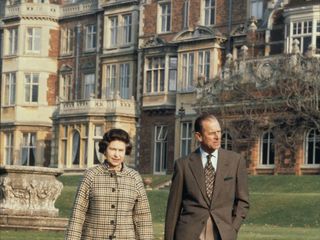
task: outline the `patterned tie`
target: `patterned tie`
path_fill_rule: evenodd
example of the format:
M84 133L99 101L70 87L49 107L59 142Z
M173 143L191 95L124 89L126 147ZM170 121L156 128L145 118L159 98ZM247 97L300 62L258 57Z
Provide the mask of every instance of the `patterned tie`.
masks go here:
M211 201L214 186L215 176L215 170L211 162L211 159L212 155L210 154L208 155L207 156L207 162L204 169L205 177L205 181L206 191L209 198Z

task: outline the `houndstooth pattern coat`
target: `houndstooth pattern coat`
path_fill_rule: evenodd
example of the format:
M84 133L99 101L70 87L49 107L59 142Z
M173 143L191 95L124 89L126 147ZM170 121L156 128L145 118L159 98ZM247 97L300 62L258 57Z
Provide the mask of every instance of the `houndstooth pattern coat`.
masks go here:
M150 209L147 197L141 177L138 172L123 165L122 172L112 173L105 164L101 164L86 171L78 189L72 213L66 233L65 240L104 240L108 239L131 240L152 240L153 236L152 221Z

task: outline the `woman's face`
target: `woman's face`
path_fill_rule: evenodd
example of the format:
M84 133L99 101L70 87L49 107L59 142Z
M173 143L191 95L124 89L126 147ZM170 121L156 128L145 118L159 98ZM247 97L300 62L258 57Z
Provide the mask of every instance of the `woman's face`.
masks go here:
M126 145L123 141L115 140L111 142L110 142L106 150L105 154L104 154L108 162L109 162L110 168L116 168L120 167L123 161L124 161L126 149Z

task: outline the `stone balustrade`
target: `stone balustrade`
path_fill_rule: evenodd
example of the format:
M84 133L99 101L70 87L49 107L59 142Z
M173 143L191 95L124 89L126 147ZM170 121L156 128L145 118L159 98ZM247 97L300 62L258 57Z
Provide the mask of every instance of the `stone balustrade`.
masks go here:
M135 115L136 113L136 103L134 100L122 99L114 99L110 100L106 99L90 99L88 100L81 100L66 102L60 102L58 105L58 114L61 115L84 114L113 114L118 113L116 114Z
M18 5L8 6L6 6L5 13L5 18L10 18L18 16L21 17L51 17L57 19L59 18L60 13L60 9L59 5L51 4L47 4L41 3L43 4L31 3L22 3Z
M89 1L89 2L66 5L65 5L61 7L61 16L59 17L65 17L72 16L80 14L92 12L96 10L97 10L98 6L96 1Z

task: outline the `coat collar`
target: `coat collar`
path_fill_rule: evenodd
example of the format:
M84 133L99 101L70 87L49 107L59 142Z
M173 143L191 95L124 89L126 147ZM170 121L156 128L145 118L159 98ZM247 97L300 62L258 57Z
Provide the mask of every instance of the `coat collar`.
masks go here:
M194 177L202 194L204 199L209 206L210 204L210 202L206 192L205 183L205 179L202 162L201 159L201 154L199 149L198 148L195 152L190 155L190 157L189 166Z

